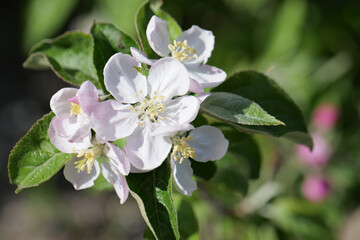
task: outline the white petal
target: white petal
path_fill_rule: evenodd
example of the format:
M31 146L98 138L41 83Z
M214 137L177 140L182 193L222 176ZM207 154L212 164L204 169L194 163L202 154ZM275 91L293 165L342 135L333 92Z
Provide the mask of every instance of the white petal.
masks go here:
M209 92L205 92L207 93L201 93L196 96L199 100L201 103L208 97L212 94Z
M170 137L175 135L176 134L180 131L188 131L194 129L194 127L190 124L184 124L182 125L176 125L162 126L157 128L153 131L152 131L151 135L153 136L158 135L166 136L170 136Z
M134 103L138 101L140 96L147 96L147 88L146 77L139 73L134 67L141 67L141 64L137 62L134 58L127 54L117 53L111 57L104 67L104 79L106 88L118 101L126 103Z
M109 159L111 165L115 167L122 175L128 175L130 171L130 164L129 160L125 154L125 152L116 146L110 143L106 143L106 145L108 148L108 150L106 154Z
M104 161L102 164L102 173L105 178L110 183L114 185L114 188L117 194L120 199L120 203L122 204L127 200L129 193L129 189L126 181L124 177L117 171L113 168L111 166L108 162Z
M191 147L195 149L196 158L194 160L201 162L213 161L221 159L227 151L229 143L225 138L223 134L218 128L206 125L196 128L189 133L190 136L193 137L193 140L187 142Z
M132 165L136 168L140 170L151 170L156 168L161 165L166 158L172 146L170 138L166 136L151 136L151 132L150 127L146 126L135 129L134 133L127 138L127 143L125 147L125 150Z
M53 112L58 116L63 115L69 115L70 113L71 108L71 104L68 100L76 95L78 89L74 88L63 88L53 95L50 101L50 107Z
M188 159L184 159L184 160L180 165L179 161L174 161L172 157L171 158L171 165L173 177L175 181L175 185L180 192L187 196L191 196L193 192L197 189L197 186L196 181L194 181L192 177L193 173L193 171L191 167L191 163Z
M56 133L60 136L66 138L70 141L72 142L76 141L80 141L85 137L89 135L90 133L91 126L90 125L90 120L86 114L80 114L77 116L68 116L62 115L53 119L53 127Z
M138 125L137 124L138 119L136 114L132 108L131 110L131 105L125 105L118 102L114 100L107 100L107 101L99 103L99 105L93 113L92 118L93 127L96 133L106 140L109 141L114 141L117 139L126 137L130 135Z
M188 71L190 77L198 82L202 87L206 88L215 87L222 83L226 78L226 73L222 70L218 68L212 66L201 64L187 64L185 65Z
M169 43L170 45L170 40L167 28L167 22L163 20L154 15L150 20L147 27L146 31L146 35L149 43L152 49L160 56L164 57L169 55L170 51L168 47Z
M87 115L91 115L98 103L98 93L96 88L93 83L89 82L91 81L85 81L81 86L78 92L77 91L77 95L79 103L80 106Z
M82 139L82 141L78 142L69 142L69 138L64 138L58 135L55 131L53 127L53 125L54 119L53 119L50 124L48 132L51 143L58 149L62 152L67 153L73 153L75 148L75 150L85 150L92 146L91 141L91 134L90 131L88 136Z
M146 54L137 49L133 47L131 47L130 50L132 55L135 59L137 61L141 63L144 63L148 65L151 65L156 62L156 60L150 59L148 58Z
M215 38L212 32L207 30L205 30L195 25L194 24L191 28L185 31L178 37L177 41L182 41L187 40L189 46L195 49L198 56L198 58L193 60L188 61L188 62L199 63L206 63L211 54L214 47Z
M189 91L195 93L203 93L204 91L204 90L200 83L195 80L191 78L190 79Z
M156 90L158 95L161 95L165 97L165 100L170 99L174 96L183 95L187 93L189 89L190 80L186 68L180 62L175 59L167 57L169 58L162 58L152 65L149 71L148 81L149 85L149 94L152 98Z
M196 97L192 96L183 96L170 101L170 102L166 103L164 112L161 116L165 116L165 120L161 120L161 122L159 121L162 125L162 126L171 125L181 125L189 123L194 120L198 113L200 105L200 102Z
M81 159L77 158L73 158L65 164L64 171L64 175L67 180L72 183L75 189L78 190L85 189L90 187L94 185L94 181L96 180L100 173L100 169L99 165L97 161L95 161L91 171L89 175L86 171L82 171L78 172L78 169L75 168L75 162Z

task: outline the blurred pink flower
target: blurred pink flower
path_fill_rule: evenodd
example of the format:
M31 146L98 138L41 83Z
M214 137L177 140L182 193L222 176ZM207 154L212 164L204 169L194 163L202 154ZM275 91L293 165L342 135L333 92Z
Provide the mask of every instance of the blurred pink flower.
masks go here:
M324 137L318 134L314 134L312 135L314 144L312 152L308 147L307 147L303 145L297 145L296 149L296 153L301 162L309 166L318 166L320 167L325 165L328 161L331 156L332 151L331 147L327 141Z
M330 190L330 185L328 181L322 177L320 176L307 176L303 182L302 187L302 193L304 197L308 200L312 202L319 203L324 201L329 194Z
M312 118L313 123L315 127L321 129L325 130L329 130L333 128L335 125L337 121L339 116L339 112L338 108L334 105L329 103L325 103L318 106L313 113Z

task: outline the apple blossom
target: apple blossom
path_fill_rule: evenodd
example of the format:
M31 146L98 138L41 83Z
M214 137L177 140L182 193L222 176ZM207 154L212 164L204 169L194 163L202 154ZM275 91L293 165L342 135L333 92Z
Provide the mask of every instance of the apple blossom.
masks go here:
M185 67L175 59L169 58L163 58L153 64L149 70L148 78L137 71L135 67L141 67L140 63L129 55L118 53L110 58L104 69L104 79L107 90L113 95L116 100L110 100L100 103L98 108L94 112L94 126L98 134L110 141L122 138L127 137L127 141L126 150L129 158L134 167L140 170L151 170L161 165L167 156L172 146L169 135L157 135L155 130L162 129L166 129L189 123L196 117L199 109L200 101L194 96L179 96L187 93L189 88L189 79ZM173 99L176 95L181 97Z
M303 145L297 145L296 149L296 153L300 161L305 164L309 166L315 166L320 167L324 166L328 162L330 158L332 153L332 149L327 140L322 135L318 134L314 134L312 135L314 143L313 149L312 151L307 147Z
M226 154L229 143L220 130L211 126L204 125L190 131L186 138L182 132L180 132L171 138L173 145L173 150L171 154L171 159L172 173L177 189L185 195L191 196L193 191L197 190L197 184L192 178L193 172L189 158L199 162L204 162L218 160L222 158Z
M186 68L190 77L190 92L201 93L205 87L216 87L226 79L226 73L220 69L213 66L205 65L214 47L214 36L212 32L201 28L195 25L185 31L175 40L171 43L167 28L167 22L154 15L149 22L146 31L148 41L151 47L159 56L164 57L170 56L181 62ZM135 48L131 48L132 55L140 62L150 65L154 64L154 60L148 59L146 55Z
M91 187L100 174L100 167L104 177L113 185L120 199L120 203L124 203L128 196L129 190L125 179L123 175L127 175L130 171L130 163L124 151L114 145L114 144L107 142L99 137L91 138L91 133L80 141L76 142L69 142L67 138L62 137L58 135L53 127L54 118L51 123L49 129L49 138L53 145L61 151L67 153L77 153L77 156L66 163L64 169L64 175L67 180L72 183L75 189L79 190ZM102 159L101 168L98 159Z
M329 130L333 128L335 125L339 117L339 110L335 105L328 103L323 103L316 108L312 116L312 121L316 128L325 130Z
M307 199L312 202L319 203L324 201L329 194L330 189L330 185L328 181L322 177L320 176L309 176L307 177L306 177L302 185L302 192L304 196Z
M96 87L88 80L81 85L80 89L72 88L63 88L53 95L50 101L51 110L56 114L52 122L52 126L54 130L58 135L71 141L80 141L90 133L91 125L91 120L90 122L91 115L98 103L98 95Z

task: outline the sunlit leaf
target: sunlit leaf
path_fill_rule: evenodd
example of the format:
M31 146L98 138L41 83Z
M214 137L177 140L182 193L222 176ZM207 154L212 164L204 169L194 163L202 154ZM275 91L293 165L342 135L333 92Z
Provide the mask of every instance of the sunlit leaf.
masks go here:
M170 167L168 161L165 161L161 166L150 172L144 173L132 173L127 176L127 181L131 191L132 196L134 197L138 204L142 215L149 228L156 238L156 239L163 240L180 239L178 224L177 213L172 201L172 180Z
M68 83L79 86L85 81L89 80L95 84L99 89L100 85L97 79L96 72L93 62L93 42L92 37L88 34L77 32L68 32L58 37L50 40L44 40L37 44L31 49L29 58L25 61L23 65L25 68L37 70L52 69L56 74L58 76Z
M51 144L48 135L48 130L50 122L54 115L53 113L49 113L37 122L30 130L16 145L11 152L9 159L8 169L9 173L10 182L18 185L16 192L20 192L22 189L36 186L48 180L62 168L66 162L75 156L75 154L68 154L60 152Z

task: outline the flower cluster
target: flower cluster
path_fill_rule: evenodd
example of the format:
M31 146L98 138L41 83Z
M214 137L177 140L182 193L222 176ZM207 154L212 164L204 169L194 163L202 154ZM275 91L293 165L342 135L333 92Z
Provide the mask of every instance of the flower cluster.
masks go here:
M100 97L106 101L99 101L99 97L102 93L89 81L84 82L79 89L71 88L63 88L53 96L50 103L52 111L56 114L49 127L49 136L52 143L62 152L77 154L75 158L66 163L64 170L65 178L73 184L76 190L92 187L101 170L104 177L113 184L122 204L127 199L129 191L125 176L132 172L136 173L150 171L160 166L167 158L170 162L175 185L184 194L190 196L196 188L196 183L192 177L191 159L201 162L218 160L224 156L228 147L228 142L220 130L211 126L203 126L195 128L190 124L197 116L205 87L215 87L225 80L226 74L220 69L205 64L214 47L214 37L211 31L206 31L195 25L184 32L171 44L168 33L166 22L153 15L148 25L146 32L149 44L162 59L148 59L146 55L135 48L131 49L132 56L118 52L109 59L104 69L104 84L111 95ZM126 145L122 149L115 145L113 141L126 138ZM197 97L192 93L200 93Z
M305 178L302 185L302 193L310 202L321 202L325 200L329 194L331 189L331 185L327 177L324 177L323 170L326 166L332 155L332 148L326 135L329 132L335 127L339 115L339 111L337 107L329 103L325 103L318 106L315 110L312 117L312 124L315 132L312 134L314 145L312 151L306 147L298 145L296 149L297 156L302 163L307 166L310 173Z

